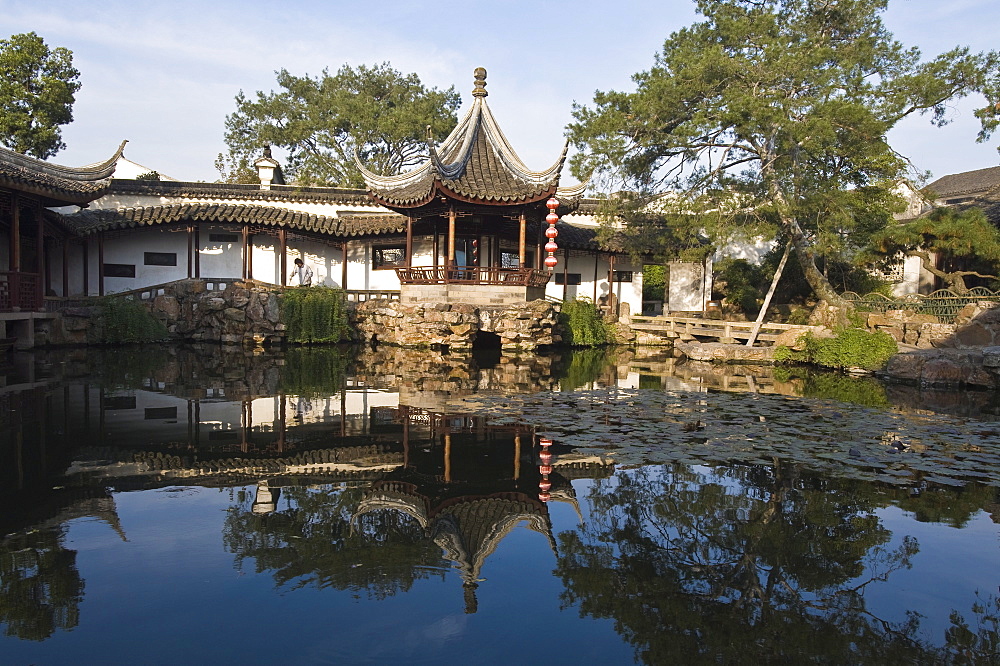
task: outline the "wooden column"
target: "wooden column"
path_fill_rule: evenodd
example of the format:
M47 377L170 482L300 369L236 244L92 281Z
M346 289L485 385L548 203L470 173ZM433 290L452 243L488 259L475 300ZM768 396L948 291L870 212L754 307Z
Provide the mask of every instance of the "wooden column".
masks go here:
M280 283L283 287L287 285L287 272L286 239L287 241L286 229L280 228L278 233L279 247L279 269L281 276Z
M595 266L593 274L593 282L594 286L593 303L596 305L598 302L598 280L599 258L599 253L595 252Z
M435 272L439 265L439 255L440 251L439 246L438 223L435 218L434 228L433 243L433 265Z
M104 233L99 231L98 236L98 295L103 297L104 293Z
M450 483L452 479L451 476L451 446L452 444L450 431L444 434L444 479L446 483Z
M20 221L20 207L19 198L16 193L11 195L12 215L12 222L10 234L10 270L14 272L21 272L21 262Z
M543 255L543 231L542 227L546 225L539 224L536 241L535 264L534 268L538 270L544 270Z
M48 274L44 246L44 222L40 207L33 211L36 219L36 256L37 280L36 286L37 298L37 306L41 308L44 307L44 296L49 276Z
M84 239L82 249L82 270L83 292L83 296L89 296L89 248L90 244L89 239Z
M563 301L567 300L568 294L568 265L569 253L568 248L564 248L563 255Z
M193 227L188 225L187 230L187 277L190 278L194 277L193 260L192 247L193 249Z
M446 269L452 266L454 261L456 239L455 237L457 213L452 207L449 211L448 244L448 254L446 258L445 265Z
M242 230L242 257L241 278L245 280L249 278L249 259L250 255L248 242L249 238L249 230L247 225L243 225Z
M194 278L200 278L200 225L194 225Z
M413 240L412 229L414 220L412 216L407 216L406 239L406 267L412 267L412 260Z
M522 268L525 266L526 256L526 214L522 211L519 217L519 267Z
M347 287L348 271L348 242L344 241L342 245L342 264L341 289L346 291Z
M68 267L68 255L69 237L67 236L63 238L62 253L62 296L65 298L69 296Z

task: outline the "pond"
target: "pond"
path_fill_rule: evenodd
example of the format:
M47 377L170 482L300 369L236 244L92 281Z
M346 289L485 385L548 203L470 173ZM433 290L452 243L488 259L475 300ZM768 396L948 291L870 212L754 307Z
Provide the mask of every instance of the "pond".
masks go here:
M443 659L487 663L1000 663L1000 401L994 393L937 392L842 376L773 368L717 368L629 350L486 358L388 349L221 350L216 347L151 347L137 350L20 352L0 365L0 655L4 664L101 663L440 663Z

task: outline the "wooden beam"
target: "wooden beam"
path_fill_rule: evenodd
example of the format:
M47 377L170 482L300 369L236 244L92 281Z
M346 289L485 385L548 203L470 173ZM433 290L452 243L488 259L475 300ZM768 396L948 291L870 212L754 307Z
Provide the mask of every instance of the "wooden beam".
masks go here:
M37 303L38 307L43 307L45 293L48 285L49 277L47 269L44 242L44 220L40 209L35 209L33 213L36 220L36 266L38 274L36 292L37 290Z

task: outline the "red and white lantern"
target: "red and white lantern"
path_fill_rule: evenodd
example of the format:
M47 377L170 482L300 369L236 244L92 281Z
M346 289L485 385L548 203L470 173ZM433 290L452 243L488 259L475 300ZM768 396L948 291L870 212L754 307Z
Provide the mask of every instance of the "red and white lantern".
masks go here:
M552 270L558 263L555 253L558 249L555 239L558 235L558 231L555 226L559 220L559 216L555 212L559 204L558 200L553 197L546 202L546 206L549 210L545 220L549 225L545 232L546 237L548 240L544 248L547 253L544 262L547 269Z

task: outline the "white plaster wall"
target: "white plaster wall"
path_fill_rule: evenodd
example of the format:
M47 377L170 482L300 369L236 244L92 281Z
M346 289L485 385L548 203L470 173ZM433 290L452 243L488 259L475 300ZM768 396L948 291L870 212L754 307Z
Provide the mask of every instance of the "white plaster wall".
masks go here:
M567 285L565 292L566 299L571 300L579 298L593 301L598 300L607 295L609 291L608 275L609 265L607 257L599 255L597 259L592 255L569 256L566 273L579 273L581 277L581 285ZM641 312L642 285L641 266L637 266L627 259L618 256L615 262L615 271L633 271L633 282L615 282L614 291L620 303L629 303L631 313ZM564 286L556 283L554 275L546 286L545 294L548 299L563 300ZM553 271L557 274L562 273L564 269L563 262L567 260L557 251L557 256L560 262Z
M142 229L124 237L110 238L104 241L104 263L135 264L135 278L104 277L104 287L106 294L126 291L186 278L188 269L188 237L186 232L171 232L164 229ZM177 254L177 266L145 266L143 252L169 252ZM90 291L92 295L98 293L99 259L96 243L91 243L91 252Z
M217 225L201 224L199 230L199 237L200 275L206 277L221 277L229 278L242 276L242 236L240 230L234 228ZM210 241L210 234L225 234L229 236L235 236L236 240L232 241Z

